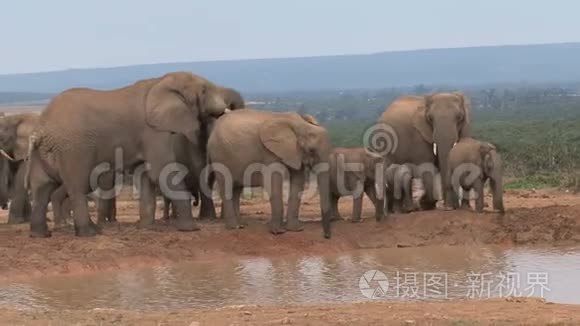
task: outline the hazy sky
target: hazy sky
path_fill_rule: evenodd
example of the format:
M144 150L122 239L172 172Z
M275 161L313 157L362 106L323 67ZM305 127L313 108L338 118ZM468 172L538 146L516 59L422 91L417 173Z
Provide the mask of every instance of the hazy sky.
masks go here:
M26 72L88 67L118 66L131 64L244 58L260 58L365 53L394 50L505 44L545 43L580 41L580 1L574 0L358 0L71 0L4 0L0 12L0 73Z

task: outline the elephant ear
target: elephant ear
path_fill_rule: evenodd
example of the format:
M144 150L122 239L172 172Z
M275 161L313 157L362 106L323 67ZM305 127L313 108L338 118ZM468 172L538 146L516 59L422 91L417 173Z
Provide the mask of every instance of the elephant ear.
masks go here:
M302 164L302 152L298 144L298 139L294 131L287 122L282 119L273 119L265 122L260 128L259 133L260 139L265 147L279 158L283 163L296 170L300 169Z
M454 92L453 94L460 99L460 105L463 111L464 115L463 121L459 127L459 138L469 137L471 133L470 126L470 120L471 102L469 98L460 92Z
M200 117L200 103L204 103L207 92L207 86L202 83L198 85L185 85L186 82L184 78L179 78L174 75L169 74L159 79L150 89L146 97L145 108L146 123L159 131L164 131L178 133L187 137L190 142L197 143L198 135L200 128L199 115ZM185 92L183 91L186 87L189 91ZM192 87L195 91L191 91Z
M432 95L428 95L424 97L424 101L418 106L416 110L413 114L412 121L413 125L419 132L425 141L430 144L434 144L433 137L433 129L428 119L427 114L432 102Z

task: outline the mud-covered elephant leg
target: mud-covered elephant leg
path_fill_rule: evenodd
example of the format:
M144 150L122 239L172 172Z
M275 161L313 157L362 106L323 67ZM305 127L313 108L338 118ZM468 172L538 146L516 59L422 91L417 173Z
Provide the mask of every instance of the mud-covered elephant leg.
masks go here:
M343 219L341 215L340 214L338 207L338 203L340 198L340 196L334 193L330 195L331 207L331 221L338 221Z
M425 173L422 177L424 189L424 195L420 201L420 205L422 210L432 210L436 208L437 200L435 197L435 179L433 174L429 173Z
M351 222L356 223L362 222L361 221L362 210L363 198L363 193L355 193L353 197L353 208Z
M153 226L155 222L156 198L156 187L147 173L143 173L140 177L140 196L139 209L140 215L139 226L143 228L149 228ZM168 198L165 202L165 207L170 208L166 203L171 201Z
M112 223L117 221L116 216L116 198L107 199L105 198L99 198L95 201L97 202L97 206L98 224L108 223L106 222Z
M289 194L287 215L286 230L291 231L298 232L304 229L299 219L299 209L301 201L301 194L304 189L305 180L304 171L291 171L290 178L290 190Z
M29 163L30 165L31 163L29 177L30 187L32 191L33 204L30 225L30 237L35 238L41 238L50 237L52 232L48 229L47 218L47 209L52 195L59 185L46 174L38 160L37 153L33 153L33 156Z
M31 208L30 199L28 195L28 191L25 189L24 180L24 176L26 172L26 164L22 163L18 166L16 174L14 178L13 191L13 197L9 207L9 213L8 224L17 224L26 223L30 221Z
M217 215L216 214L215 206L212 194L213 190L213 186L215 182L215 175L211 172L207 179L206 189L200 186L199 192L198 194L200 202L200 206L199 217L200 220L215 220ZM200 181L200 185L206 179L202 176Z
M375 218L377 222L381 222L385 220L385 215L384 200L380 200L377 195L375 185L372 183L367 183L365 186L365 193L371 201L373 204L375 208Z
M68 198L68 194L64 186L60 186L59 188L55 190L51 196L50 200L52 205L53 217L55 228L59 228L63 227L67 225L68 221L72 220L70 202Z
M484 207L484 181L480 178L479 178L474 181L473 188L475 191L476 198L475 201L475 209L477 213L483 213ZM466 194L469 195L469 193Z
M286 230L283 225L284 209L282 194L283 180L283 176L279 173L273 173L271 177L271 183L268 188L270 200L271 210L270 232L274 234L280 234L285 233Z
M471 208L470 201L470 193L472 188L470 187L465 187L467 188L462 188L461 207L463 209L469 209Z
M162 196L163 200L163 214L162 219L165 220L169 220L170 218L170 207L171 203L170 199L164 196Z

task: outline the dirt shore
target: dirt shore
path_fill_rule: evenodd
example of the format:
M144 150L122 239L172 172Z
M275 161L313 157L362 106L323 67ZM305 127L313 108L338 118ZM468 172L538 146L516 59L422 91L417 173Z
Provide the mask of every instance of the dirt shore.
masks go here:
M323 239L320 223L313 220L319 218L318 199L306 200L300 213L305 222L305 231L295 233L291 232L278 236L272 236L268 231L269 205L262 200L248 200L243 203L242 213L249 226L245 230L226 231L222 223L201 223L201 231L182 234L160 220L157 230L143 230L136 227L138 204L134 202L120 202L118 212L120 223L106 226L102 235L88 239L75 237L72 228L54 231L50 239L31 239L28 235L28 225L6 225L6 212L2 212L0 219L0 280L7 280L40 276L50 274L64 274L143 267L171 262L220 260L252 256L322 255L369 248L415 247L436 245L519 244L567 244L580 243L580 196L551 190L537 192L508 192L505 197L507 212L503 223L498 223L498 215L490 211L480 215L470 211L445 211L441 209L404 215L391 215L388 221L378 225L373 218L366 218L363 223L354 224L347 221L340 221L333 224L333 237L329 240ZM345 198L341 203L341 214L346 217L350 216L351 202ZM365 202L364 216L372 216L373 211L369 202Z
M139 325L182 325L186 326L223 325L450 325L459 326L494 325L580 325L580 305L570 305L552 304L536 299L519 299L509 298L500 300L439 302L377 302L329 305L275 306L236 306L220 308L212 310L189 310L154 312L145 313L115 310L31 312L20 312L0 309L0 317L4 325Z
M242 214L249 226L244 230L226 231L221 222L201 223L201 231L182 234L160 220L156 230L143 230L136 227L138 208L137 202L121 201L118 205L119 223L105 227L102 235L92 238L76 238L71 228L54 231L50 239L31 239L28 235L28 225L6 225L6 211L0 214L0 283L49 275L89 273L109 270L132 269L174 262L193 261L214 261L257 256L323 255L375 248L493 244L508 246L528 244L580 244L580 196L555 190L536 191L508 191L505 196L507 212L501 224L496 214L488 210L483 215L469 211L445 211L441 209L404 215L391 215L387 222L378 225L372 217L373 210L369 202L365 202L363 216L367 217L363 223L337 222L333 225L333 238L328 240L323 239L319 219L319 206L316 198L304 201L300 216L305 222L305 231L274 236L268 233L269 205L265 200L244 200ZM337 325L451 325L580 324L580 305L551 304L536 300L498 300L480 302L466 301L434 302L376 302L332 305L297 306L244 306L205 310L160 311L147 313L112 310L28 312L0 309L0 325L216 325L256 324ZM351 200L343 199L340 204L341 215L350 216Z

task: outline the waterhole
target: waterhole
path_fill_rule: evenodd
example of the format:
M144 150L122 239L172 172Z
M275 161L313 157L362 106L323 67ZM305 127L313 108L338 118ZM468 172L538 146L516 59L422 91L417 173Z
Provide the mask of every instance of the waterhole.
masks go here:
M505 249L493 247L430 247L426 248L406 248L357 251L334 256L310 256L286 258L250 258L227 262L187 263L136 270L96 273L82 275L46 277L20 282L0 282L0 305L7 308L44 310L109 308L113 309L150 310L189 308L214 308L230 305L253 304L279 304L338 303L371 300L444 300L517 296L541 296L552 302L580 304L580 248L519 248Z

